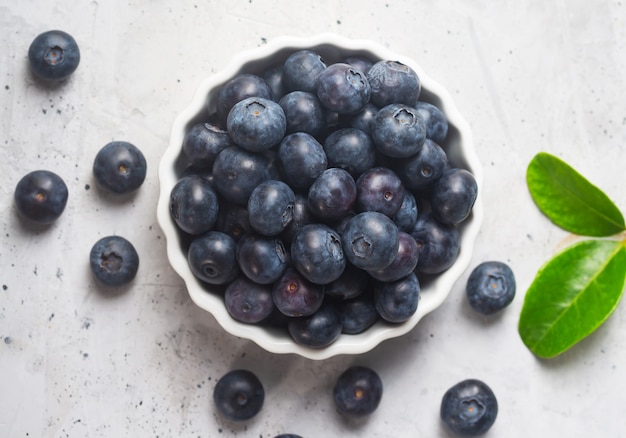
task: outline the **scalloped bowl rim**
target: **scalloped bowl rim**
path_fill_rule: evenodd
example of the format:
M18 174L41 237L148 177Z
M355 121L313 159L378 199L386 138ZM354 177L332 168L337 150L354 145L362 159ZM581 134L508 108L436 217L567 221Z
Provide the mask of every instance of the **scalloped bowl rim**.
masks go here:
M412 330L423 317L441 305L448 296L454 285L470 264L475 242L482 223L483 211L481 191L482 185L482 168L474 148L470 127L455 105L448 90L428 76L415 61L395 53L373 41L349 39L333 34L321 34L310 38L279 37L262 46L241 52L234 56L224 69L211 75L201 82L190 104L178 115L172 126L169 144L160 161L158 171L160 190L157 208L157 220L165 236L168 260L175 272L183 279L190 297L195 304L213 315L222 328L234 336L250 340L269 352L280 354L295 354L314 360L326 359L338 355L353 355L368 352L385 340L401 336ZM478 182L478 195L470 217L462 224L461 251L454 265L434 279L423 289L417 311L408 321L400 324L391 324L380 322L363 333L356 335L342 334L339 339L327 347L316 349L297 344L286 334L280 335L269 329L236 321L227 312L220 294L210 293L194 276L189 268L187 258L181 249L181 239L169 212L169 193L178 179L175 169L175 164L179 157L186 128L192 120L205 111L209 92L235 75L247 64L273 55L280 51L318 47L352 53L367 53L379 59L392 59L403 63L414 69L420 78L423 90L428 90L440 100L440 108L445 112L450 124L457 128L462 148L460 157Z

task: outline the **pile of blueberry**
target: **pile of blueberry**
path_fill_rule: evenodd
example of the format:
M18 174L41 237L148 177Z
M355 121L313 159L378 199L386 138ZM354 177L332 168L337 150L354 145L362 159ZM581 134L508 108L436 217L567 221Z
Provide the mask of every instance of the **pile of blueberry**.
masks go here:
M437 275L452 266L461 250L459 225L469 217L477 195L477 183L470 171L450 165L445 149L449 123L442 109L421 99L421 80L411 67L396 61L352 57L327 65L318 52L302 48L260 73L240 72L225 83L207 101L207 115L189 124L182 146L182 158L187 164L170 194L169 211L183 238L191 271L208 289L222 291L227 312L239 322L285 328L296 343L313 348L327 347L341 335L362 333L379 320L396 325L409 319L418 309L421 276Z

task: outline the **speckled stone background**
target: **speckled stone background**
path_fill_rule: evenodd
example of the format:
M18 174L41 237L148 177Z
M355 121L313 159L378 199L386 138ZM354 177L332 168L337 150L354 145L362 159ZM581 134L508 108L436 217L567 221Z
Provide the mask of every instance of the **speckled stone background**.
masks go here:
M439 420L439 403L447 387L470 376L485 380L497 394L501 410L489 437L626 437L624 414L626 387L626 305L622 303L604 326L569 352L549 362L536 359L519 340L517 324L524 293L539 267L572 239L538 213L528 194L523 175L532 155L544 150L562 157L609 194L622 209L626 209L624 169L626 165L626 5L619 1L505 1L419 0L293 2L285 0L182 1L98 0L0 0L0 437L271 437L283 431L310 437L451 437ZM515 270L519 293L511 306L494 319L473 314L463 297L467 273L457 282L447 301L408 334L359 357L342 356L318 362L294 356L271 355L250 342L231 337L191 302L180 279L167 264L164 239L154 216L158 193L157 166L175 116L187 105L201 80L225 66L235 52L262 45L280 34L302 36L331 31L348 37L372 39L416 60L431 76L447 87L470 124L484 171L485 221L476 246L472 266L490 258L505 261ZM55 171L66 180L71 194L65 214L51 227L42 231L25 227L16 216L12 202L14 186L22 175L39 167ZM90 168L96 152L113 138L133 142L145 152L149 167L147 179L136 196L120 201L103 195L94 185ZM88 270L88 250L97 239L109 234L122 234L134 243L142 259L137 279L122 295L108 296L95 286ZM51 90L34 81L27 68L27 50L36 34L56 27L77 38L83 61L69 81ZM263 413L239 426L218 417L210 398L216 379L235 366L254 370L267 387ZM335 412L330 390L340 372L352 363L371 366L380 373L386 389L379 409L364 422L346 422Z

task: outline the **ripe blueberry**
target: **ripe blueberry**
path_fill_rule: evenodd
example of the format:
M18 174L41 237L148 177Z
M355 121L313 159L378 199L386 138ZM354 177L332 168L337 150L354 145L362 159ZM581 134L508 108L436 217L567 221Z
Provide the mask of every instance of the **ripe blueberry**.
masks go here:
M259 413L264 403L265 393L262 383L256 375L248 370L240 369L236 369L227 373L218 380L214 389L213 396L214 402L218 410L223 416L232 421L244 421L250 419Z
M197 123L191 127L184 137L182 148L184 154L193 166L200 169L211 169L217 155L223 150L231 144L228 132L215 123Z
M371 87L371 101L379 107L382 107L394 103L409 105L414 105L418 100L421 90L421 82L415 71L410 67L400 62L387 60L382 60L377 62L368 70L367 77Z
M382 269L390 265L397 255L399 243L397 227L390 218L378 212L362 212L349 219L342 234L342 242L347 259L357 267L366 270L375 270Z
M516 284L514 274L510 267L505 263L497 261L486 261L475 267L468 278L466 286L466 292L469 303L473 309L480 313L487 315L493 314L503 309L511 303L514 298L516 289Z
M295 268L306 278L310 281L316 284L327 284L339 278L345 269L346 263L341 241L339 234L329 227L325 225L316 223L303 226L296 234L291 245L291 257Z
M286 133L300 132L304 132L314 136L320 135L325 127L326 117L326 111L315 94L302 91L294 91L285 95L280 99L279 104L283 110L285 115L287 124Z
M141 186L145 179L147 170L147 164L144 155L137 147L130 143L123 141L114 141L105 145L97 154L94 160L93 167L93 174L99 187L108 192L116 194L126 194L135 191Z
M400 323L406 321L416 312L420 297L420 285L416 275L412 273L396 281L388 282L378 282L375 288L375 305L381 317L386 321L393 323Z
M120 236L107 236L97 241L92 247L89 258L91 271L96 279L106 286L115 287L121 286L126 284L133 280L138 270L139 264L139 257L133 245L126 239Z
M320 73L317 80L316 89L317 96L322 104L327 110L335 112L339 114L355 114L362 110L369 101L370 97L370 86L365 74L356 68L348 64L340 63L336 63L329 66Z
M434 215L440 222L448 224L458 224L464 221L470 214L478 193L478 188L476 180L470 172L465 169L457 168L452 168L445 171L436 183L432 186L431 201L431 208Z
M213 227L216 221L219 207L217 195L213 186L207 179L197 175L193 175L180 178L173 188L170 194L169 207L171 215L178 227L183 231L192 235L199 235L208 231Z
M217 231L210 231L194 239L191 243L188 250L188 262L193 274L202 281L211 284L227 284L236 278L240 271L236 257L236 250L237 246L235 241L230 235Z
M460 232L456 226L439 222L430 212L419 215L416 223L413 229L410 233L416 241L418 245L418 263L416 268L418 272L426 274L437 274L442 272L449 268L456 260L460 251Z
M17 211L24 218L38 224L49 224L55 221L63 212L66 206L68 198L68 190L66 185L62 178L53 172L45 170L38 170L29 173L22 177L16 186L14 193L14 200Z
M280 279L274 283L272 291L273 300L277 308L285 315L291 317L298 317L311 315L317 311L322 304L324 297L324 290L323 286L315 284L309 281L296 270L290 267L284 273Z
M324 303L313 315L296 318L290 318L288 325L288 331L294 341L299 344L313 348L323 348L333 343L341 334L342 330L341 321L338 313L334 306L328 303Z
M378 151L387 156L397 158L406 158L419 152L425 142L426 136L426 126L420 113L415 109L407 105L394 103L383 107L379 110L371 126L371 135Z
M312 214L319 219L325 222L330 222L339 220L346 216L352 209L357 199L357 186L352 176L345 170L338 168L331 168L324 170L320 175L313 183L309 189L308 196L308 207Z
M415 105L415 107L423 117L427 128L427 137L436 143L441 144L444 142L447 136L448 128L448 123L447 118L443 112L436 106L430 103L422 101L418 101Z
M374 167L367 170L360 175L356 182L357 192L357 203L361 211L376 211L392 217L397 213L401 206L405 195L405 190L399 177L390 169L386 167Z
M329 166L341 168L349 172L356 180L362 173L371 168L376 164L376 149L370 135L360 129L354 128L343 128L335 131L328 135L323 144L324 150L327 156Z
M382 398L383 390L383 385L379 375L375 371L368 367L362 366L352 366L344 371L339 377L336 382L333 391L334 401L339 412L349 417L363 417L372 414L378 407Z
M285 134L287 125L285 114L281 106L270 99L258 97L249 97L236 103L228 113L226 126L232 141L239 146L249 151L260 152L268 150L280 142Z
M274 309L272 297L271 287L269 286L256 283L244 277L239 277L229 284L226 289L224 295L224 301L226 309L233 319L248 324L255 324L263 321L271 315Z
M80 53L79 48L74 38L67 33L59 30L50 30L40 34L34 39L29 48L28 57L30 68L33 74L37 77L46 81L60 81L70 76L77 68L80 62Z
M283 83L288 91L298 91L315 92L317 80L319 75L327 66L319 54L311 50L303 49L294 52L287 57L283 65Z
M241 270L248 278L256 283L263 284L270 284L279 279L287 267L288 259L288 255L284 246L281 240L277 238L264 236L256 233L250 233L243 236L238 242L236 255Z
M236 103L249 97L259 97L267 99L272 99L273 95L270 87L261 77L253 74L243 73L237 75L220 87L215 97L216 115L219 121L225 126L229 112Z
M268 180L258 185L252 192L248 200L248 208L250 224L254 230L261 234L268 236L274 236L279 234L286 229L292 220L295 200L295 195L292 189L284 182L277 180Z
M460 435L467 436L475 436L484 434L491 428L496 419L498 411L498 404L495 395L489 386L480 380L474 379L467 379L456 384L447 390L442 399L440 411L440 416L443 421L451 430Z

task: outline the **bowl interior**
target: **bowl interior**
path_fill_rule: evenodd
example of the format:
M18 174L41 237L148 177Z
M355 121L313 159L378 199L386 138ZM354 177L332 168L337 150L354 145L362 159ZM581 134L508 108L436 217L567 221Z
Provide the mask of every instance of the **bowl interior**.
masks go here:
M200 85L190 105L176 118L171 131L170 143L163 156L159 165L160 194L157 209L157 218L167 241L167 253L171 266L184 281L191 298L195 304L209 312L225 330L236 336L251 340L268 351L281 354L292 353L312 359L323 359L340 354L359 354L370 350L384 340L402 335L413 329L421 318L441 305L458 279L469 265L475 240L482 222L483 209L481 200L482 170L476 154L468 124L459 112L446 89L427 75L415 61L391 52L386 48L369 41L345 39L336 35L320 35L310 38L279 38L261 47L241 53L234 58L224 70L205 79ZM188 163L182 153L182 145L185 133L193 124L207 120L209 114L214 107L215 96L220 86L237 74L242 72L260 74L269 67L282 63L292 52L305 48L313 50L321 55L328 65L348 56L362 56L375 60L396 60L413 68L420 78L422 85L421 100L434 104L446 114L449 124L448 136L442 145L452 166L468 169L473 174L478 184L479 194L470 216L459 226L461 233L461 251L455 264L443 273L432 277L420 276L421 296L417 311L408 321L400 324L391 324L380 321L363 333L355 335L342 334L332 345L319 349L314 349L296 344L284 330L245 324L234 320L227 312L223 302L223 289L202 283L193 275L188 265L186 254L190 239L178 230L169 213L169 195Z

